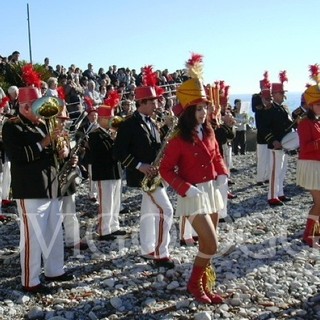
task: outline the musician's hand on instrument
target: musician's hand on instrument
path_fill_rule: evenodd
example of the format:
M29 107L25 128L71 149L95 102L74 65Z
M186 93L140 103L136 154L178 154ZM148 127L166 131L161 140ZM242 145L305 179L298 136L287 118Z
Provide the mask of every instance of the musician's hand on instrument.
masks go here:
M150 164L142 163L138 170L145 174L146 176L151 177L155 176L157 173L157 169Z
M275 140L274 142L273 140L273 145L275 150L281 150L282 148L282 147L281 143L277 140Z
M40 142L41 147L44 148L48 147L51 143L51 138L50 134L49 134L45 136Z
M58 155L59 159L64 159L68 157L69 155L69 148L65 145L60 149L58 151Z
M191 185L189 189L186 192L185 196L188 198L196 197L197 196L203 193L201 190L196 187L192 185Z
M78 156L77 155L72 155L74 156L71 156L70 160L72 168L73 167L74 167L78 164L79 160Z

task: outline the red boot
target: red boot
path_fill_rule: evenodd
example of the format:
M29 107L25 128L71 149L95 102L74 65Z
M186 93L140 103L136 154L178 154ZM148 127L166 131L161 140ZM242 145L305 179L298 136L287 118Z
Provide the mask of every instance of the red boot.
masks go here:
M206 303L211 304L211 300L206 294L203 287L202 283L202 279L203 275L205 272L205 267L199 266L193 266L193 268L187 287L187 291L195 297L196 301L203 303Z
M224 299L220 296L212 292L212 288L215 282L216 278L216 274L211 265L208 265L203 275L202 280L204 290L206 294L210 299L212 304L220 304L224 302Z
M303 241L308 245L311 247L316 247L320 248L319 244L317 243L319 239L320 230L320 226L319 221L316 221L312 219L308 218L303 236Z

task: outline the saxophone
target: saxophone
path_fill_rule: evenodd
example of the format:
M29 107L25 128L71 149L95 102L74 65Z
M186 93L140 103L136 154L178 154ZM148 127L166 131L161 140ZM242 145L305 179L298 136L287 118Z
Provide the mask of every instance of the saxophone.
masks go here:
M158 167L163 155L163 153L168 142L172 136L175 131L175 129L177 122L177 118L173 116L172 117L172 124L170 127L163 140L160 148L155 159L152 163L151 165L158 168ZM153 192L161 185L162 179L158 171L158 174L152 177L149 177L145 175L141 183L142 190L147 193L151 193Z

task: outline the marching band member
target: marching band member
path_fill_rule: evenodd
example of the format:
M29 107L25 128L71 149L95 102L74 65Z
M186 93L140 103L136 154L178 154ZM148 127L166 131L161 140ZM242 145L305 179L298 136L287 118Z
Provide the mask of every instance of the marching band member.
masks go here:
M114 139L113 135L110 131L110 121L114 114L114 109L119 102L119 98L116 92L109 93L109 98L105 100L105 105L100 106L97 110L98 114L98 121L99 127L89 134L89 144L90 156L92 163L92 177L93 181L97 181L98 189L98 199L99 203L98 214L98 228L99 240L114 240L118 236L122 236L126 235L126 231L120 230L119 220L119 216L121 197L121 171L120 164L113 157Z
M288 156L283 150L281 142L282 138L290 131L291 131L292 123L291 117L287 109L283 104L285 97L285 92L283 84L287 80L285 71L280 73L280 83L272 83L271 88L271 92L273 100L271 108L270 108L265 112L263 120L261 123L261 131L267 142L270 155L270 169L268 199L269 206L282 206L286 202L291 200L290 198L284 195L283 185L287 167Z
M270 168L270 153L268 149L268 145L264 135L261 131L261 123L263 123L265 116L265 111L271 107L271 84L268 78L268 73L267 70L264 74L264 79L260 81L260 88L261 90L259 94L253 95L252 100L252 107L254 111L255 115L255 120L257 131L257 147L256 151L257 161L257 176L256 174L257 185L260 186L267 182L269 178Z
M320 70L319 65L310 66L311 76L316 82L317 84L309 87L304 91L304 96L307 106L307 117L301 120L298 124L298 131L300 146L299 156L297 164L297 176L296 183L310 192L313 202L308 214L306 225L303 236L303 240L308 246L320 249L319 241L320 231L320 225L319 223L320 215L320 148Z
M144 67L144 85L135 89L135 96L137 109L130 118L126 119L121 125L118 131L115 143L115 157L121 161L122 166L126 168L126 174L127 186L139 188L145 176L151 178L158 175L158 169L152 165L157 156L161 143L160 134L157 127L151 118L153 115L158 105L158 100L160 95L154 79L154 74L151 67ZM171 258L169 252L170 235L169 232L172 224L173 214L173 209L164 186L162 185L156 187L154 192L143 191L141 207L140 228L140 241L142 256L153 260L155 265L170 268L174 268L174 262Z
M54 151L51 146L52 136L45 124L33 111L32 106L40 97L39 91L34 87L19 88L19 116L10 119L3 125L3 140L6 151L11 162L12 188L13 199L16 199L20 218L20 258L22 274L21 279L24 291L34 293L39 292L48 293L49 288L41 284L39 277L41 272L41 258L43 259L45 279L49 281L67 281L72 280L73 276L66 274L64 270L64 258L61 209L60 193L57 178L57 170L54 159ZM62 159L68 156L68 149L64 145L57 156ZM55 131L54 135L60 134ZM32 180L32 187L29 186Z
M223 206L221 195L216 186L217 177L227 176L228 172L216 141L214 132L207 119L207 106L208 102L204 88L201 81L202 55L193 54L186 64L191 78L179 86L177 90L177 96L184 110L180 116L177 127L177 131L166 147L160 166L160 173L162 177L178 194L176 214L186 216L198 235L199 243L199 250L194 262L192 272L187 287L188 292L192 294L198 302L213 304L223 303L223 299L218 295L214 294L211 287L214 280L214 275L211 265L211 257L216 253L218 244L216 229L218 221L217 211Z

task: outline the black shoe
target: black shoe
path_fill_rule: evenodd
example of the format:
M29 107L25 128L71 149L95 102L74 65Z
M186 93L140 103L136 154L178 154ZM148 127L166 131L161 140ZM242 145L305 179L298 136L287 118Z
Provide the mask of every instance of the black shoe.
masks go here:
M232 168L231 167L230 172L238 172L238 169Z
M102 241L106 241L115 240L116 238L117 237L110 234L107 235L105 235L99 236L98 240Z
M236 183L230 180L228 180L228 185L234 185Z
M118 230L116 231L111 233L112 236L123 236L127 234L126 231L122 230Z
M158 268L161 267L162 267L170 269L174 268L175 265L173 260L169 257L168 258L154 259L154 266Z
M34 294L38 293L46 295L52 293L52 289L40 283L40 284L37 285L32 287L28 287L22 286L24 292L25 292L29 293Z
M85 242L81 242L77 244L72 246L67 246L68 249L74 249L85 250L89 248L88 244Z
M257 181L257 186L261 186L264 185L264 182L260 181L258 183Z
M264 183L268 184L269 182L268 178L267 180L264 181Z
M291 198L284 195L282 196L280 196L278 197L280 201L285 202L291 201Z
M57 281L58 282L62 282L71 281L75 279L73 275L65 273L59 276L57 276L51 277L45 276L45 280L49 282Z

